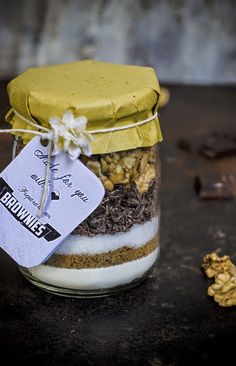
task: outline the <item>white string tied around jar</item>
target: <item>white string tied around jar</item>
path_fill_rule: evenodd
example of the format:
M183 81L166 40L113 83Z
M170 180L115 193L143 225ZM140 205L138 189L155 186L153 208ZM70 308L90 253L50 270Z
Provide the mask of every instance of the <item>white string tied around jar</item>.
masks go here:
M92 135L94 134L118 131L124 130L145 124L157 118L158 114L157 112L152 116L144 120L128 125L120 126L104 129L88 131L86 129L88 120L85 116L75 117L71 111L67 111L63 114L62 118L54 117L49 118L49 123L51 130L31 121L26 118L13 109L15 114L29 125L36 128L39 131L24 129L8 129L0 130L0 133L13 133L11 132L32 134L36 136L39 136L43 139L48 140L48 153L45 176L45 182L41 199L40 205L37 216L40 218L44 209L48 192L50 173L50 168L52 156L56 156L62 152L68 153L69 158L74 161L82 154L88 156L92 155L91 143L94 139Z

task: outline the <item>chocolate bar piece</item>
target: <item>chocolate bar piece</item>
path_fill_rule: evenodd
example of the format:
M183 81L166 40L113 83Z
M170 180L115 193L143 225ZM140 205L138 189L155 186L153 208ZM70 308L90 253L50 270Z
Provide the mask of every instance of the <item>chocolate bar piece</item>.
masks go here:
M233 199L236 195L236 174L227 173L223 174L211 173L213 174L201 174L196 177L195 182L195 186L196 192L200 199L207 200L216 200Z
M228 135L226 134L220 134L214 133L209 136L204 144L201 145L199 149L199 153L210 159L220 159L226 157L235 156L236 154L236 141Z

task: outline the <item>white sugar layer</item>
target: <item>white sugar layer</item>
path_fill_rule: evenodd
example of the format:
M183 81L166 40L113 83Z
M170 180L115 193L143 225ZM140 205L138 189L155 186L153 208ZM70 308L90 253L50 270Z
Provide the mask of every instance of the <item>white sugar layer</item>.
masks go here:
M69 235L62 243L57 249L56 254L91 254L105 253L116 250L125 246L132 248L137 248L142 246L154 238L158 231L159 221L157 216L151 220L143 224L134 224L128 232L114 234L114 235L107 234L103 235L98 235L94 237L90 237L75 235Z

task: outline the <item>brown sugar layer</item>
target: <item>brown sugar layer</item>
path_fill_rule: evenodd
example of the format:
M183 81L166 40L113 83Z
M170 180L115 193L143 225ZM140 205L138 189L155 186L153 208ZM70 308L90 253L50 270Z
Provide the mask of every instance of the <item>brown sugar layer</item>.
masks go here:
M68 255L54 254L45 264L55 267L64 268L84 269L87 268L96 268L107 267L124 263L138 259L146 256L156 249L158 245L156 238L154 238L143 246L138 248L134 248L124 247L114 251L106 253L102 253L91 255L78 255L74 254L72 255Z
M134 186L127 188L121 185L117 186L113 191L107 191L101 203L94 212L73 231L72 234L92 237L101 234L114 234L120 232L126 232L135 224L142 224L150 220L156 216L157 208L155 205L156 200L155 195L158 191L156 182L153 182L148 191L142 194L138 192L137 188Z

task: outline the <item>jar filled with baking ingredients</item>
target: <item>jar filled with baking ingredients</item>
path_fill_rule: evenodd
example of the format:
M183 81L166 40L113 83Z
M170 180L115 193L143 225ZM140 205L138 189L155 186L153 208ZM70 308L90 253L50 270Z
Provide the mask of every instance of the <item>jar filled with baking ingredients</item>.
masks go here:
M160 94L160 89L154 69L147 67L113 64L95 61L80 61L67 64L29 69L10 82L8 88L11 108L6 117L13 129L38 129L33 124L49 128L49 118L54 117L60 119L68 111L67 118L85 116L87 122L86 131L91 137L90 154L86 154L81 147L80 161L101 181L105 191L103 199L94 211L71 232L57 247L52 255L39 265L28 268L20 266L20 270L29 281L43 289L63 296L94 297L105 296L131 288L148 277L155 265L159 256L160 248L159 236L160 222L159 204L160 200L160 165L158 144L162 139L157 113ZM15 133L14 155L18 156L32 138L32 134L19 131ZM53 199L59 200L59 194L55 189ZM22 238L16 238L20 247ZM64 222L71 219L67 214Z

